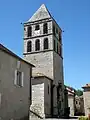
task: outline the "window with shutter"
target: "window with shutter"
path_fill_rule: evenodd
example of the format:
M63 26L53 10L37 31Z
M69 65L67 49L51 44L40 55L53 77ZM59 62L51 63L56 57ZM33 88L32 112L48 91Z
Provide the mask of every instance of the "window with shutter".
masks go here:
M14 83L16 86L17 82L17 70L15 70L15 76Z
M23 72L16 70L15 71L15 75L14 84L19 86L21 86L19 87L24 86L24 72Z
M17 84L18 86L22 86L22 73L19 71L17 71Z
M24 72L22 72L22 86L24 86Z

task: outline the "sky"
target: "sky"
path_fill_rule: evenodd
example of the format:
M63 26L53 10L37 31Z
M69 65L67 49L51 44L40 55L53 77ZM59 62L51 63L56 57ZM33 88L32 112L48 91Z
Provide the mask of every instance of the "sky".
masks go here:
M63 54L64 78L65 84L73 87L77 89L79 89L83 86L88 83L90 83L90 0L1 0L0 3L0 43L2 44L11 50L18 55L22 57L23 57L23 32L23 25L21 25L21 21L23 23L27 21L43 3L46 5L51 14L57 22L61 28L63 31L64 29L63 36Z

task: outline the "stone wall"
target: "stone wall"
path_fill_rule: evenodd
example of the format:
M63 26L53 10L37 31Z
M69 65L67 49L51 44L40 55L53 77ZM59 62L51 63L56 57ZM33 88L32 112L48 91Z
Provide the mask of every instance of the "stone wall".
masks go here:
M74 100L74 96L70 95L68 95L68 105L70 108L70 116L74 116L74 109L75 111L74 107L75 108L74 104L75 106Z
M32 111L43 117L44 117L44 83L43 82L39 82L38 84L33 84L32 82L32 104L30 108ZM38 82L38 80L36 81Z
M51 78L52 80L53 78L53 51L46 51L48 52L43 52L32 54L26 54L28 55L24 56L24 59L30 62L35 65L35 68L33 68L33 73L41 73Z
M50 88L51 90L50 85L50 80L46 79L48 78L43 77L39 77L37 78L33 78L32 81L32 104L30 108L31 110L39 115L44 118L45 117L50 116L51 112L51 98L50 100L51 96L50 97L51 93ZM48 92L48 84L49 86L49 95Z
M60 96L61 106L61 112L62 110L61 114L64 114L64 84L63 71L63 61L61 57L55 52L53 52L53 69L54 79L53 84L55 84L56 85L54 89L54 94L53 92L54 95L54 99L53 97L54 101L54 107L57 107L57 87L58 83L61 83L61 88L62 90L60 92L61 98Z
M75 96L75 115L84 115L85 111L84 110L84 102L83 95L81 96Z
M84 102L85 115L88 116L86 115L90 114L90 91L85 91L87 92L83 92Z

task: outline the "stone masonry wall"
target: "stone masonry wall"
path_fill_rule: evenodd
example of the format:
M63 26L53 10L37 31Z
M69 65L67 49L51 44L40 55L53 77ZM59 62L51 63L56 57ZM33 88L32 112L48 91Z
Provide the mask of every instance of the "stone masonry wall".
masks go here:
M30 108L32 111L43 117L44 117L44 82L37 79L32 79L32 104Z
M35 67L34 69L33 67L33 73L41 73L51 78L52 80L53 78L53 51L48 51L50 52L42 52L35 54L26 55L24 58L25 60L29 61L36 66Z
M54 81L53 81L56 86L59 84L57 83L62 83L62 91L60 92L61 96L61 100L60 98L61 104L61 112L62 110L61 114L65 113L64 112L64 85L63 72L63 60L62 59L57 53L53 52L53 65L54 77ZM54 107L57 106L57 89L55 86L54 91Z
M36 77L38 78L33 78L32 81L32 104L30 109L34 112L41 116L42 117L47 117L51 116L51 81L45 77Z
M68 105L70 108L70 116L74 116L74 97L72 96L68 96Z
M90 91L86 91L88 92L83 92L84 102L85 115L88 116L86 115L90 114Z

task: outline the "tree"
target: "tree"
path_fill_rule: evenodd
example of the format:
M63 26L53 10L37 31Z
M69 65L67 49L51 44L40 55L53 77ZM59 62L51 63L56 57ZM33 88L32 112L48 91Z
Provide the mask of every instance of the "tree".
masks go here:
M83 91L79 89L77 90L76 91L76 95L78 96L82 96L83 95Z

